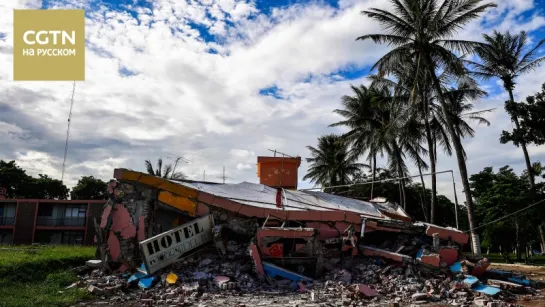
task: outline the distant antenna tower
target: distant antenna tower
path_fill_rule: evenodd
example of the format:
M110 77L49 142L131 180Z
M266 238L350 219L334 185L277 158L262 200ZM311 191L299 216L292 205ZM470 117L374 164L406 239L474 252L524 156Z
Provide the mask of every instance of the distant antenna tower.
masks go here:
M275 154L274 155L275 158L277 153L282 155L283 157L287 157L294 158L293 156L280 152L275 149L276 150L267 149Z
M227 177L225 174L225 166L223 166L223 175L221 176L216 177L222 179L223 179L223 184L225 184L225 179L232 179L231 177Z
M61 182L63 182L64 175L65 171L66 160L67 154L68 145L70 128L71 124L71 120L73 105L74 101L75 89L76 84L74 80L73 84L73 88L72 92L70 108L68 120L68 124L66 136L65 146L63 163L62 168Z
M170 160L174 161L175 163L171 174L174 175L177 165L180 160L186 163L190 163L191 161L181 156L179 156L169 153L170 157L166 157Z

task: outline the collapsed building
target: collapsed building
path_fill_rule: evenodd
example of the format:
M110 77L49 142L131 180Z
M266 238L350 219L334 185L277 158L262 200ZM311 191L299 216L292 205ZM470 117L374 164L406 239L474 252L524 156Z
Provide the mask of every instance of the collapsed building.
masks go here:
M297 169L301 158L258 157L258 176L262 179L260 184L245 182L237 184L222 184L207 182L169 180L125 169L115 169L114 180L109 183L109 193L112 197L105 206L98 238L105 263L119 263L123 269L135 269L143 260L140 246L141 242L203 216L212 216L213 240L220 252L225 251L224 243L230 238L241 238L247 242L255 257L268 262L316 267L319 275L321 259L328 250L327 246L341 246L339 250L343 255L350 249L350 255L361 253L370 256L379 256L404 262L416 259L423 264L438 267L451 265L458 260L461 246L468 243L469 235L457 230L424 223L415 223L400 206L383 200L371 201L358 200L316 191L297 191ZM147 252L168 251L172 244L169 238L163 245L156 242ZM423 241L421 245L434 246L434 235L436 236L435 249L416 250L411 240L416 237ZM422 236L429 237L428 243Z
M312 281L333 270L331 259L339 259L341 268L359 256L378 258L426 272L451 275L461 273L462 248L470 241L468 234L458 230L415 221L400 207L383 199L364 201L316 191L297 190L297 169L301 162L300 158L258 157L259 184L246 182L231 184L184 180L180 181L165 179L126 169L116 169L108 187L110 198L104 208L101 221L96 221L98 250L103 271L134 272L138 270L145 276L151 276L208 246L213 246L220 258L227 258L232 251L230 244L244 246L252 260L256 274L262 278L284 278L296 283ZM481 278L490 263L485 259L468 263L465 273ZM484 284L481 293L495 292Z

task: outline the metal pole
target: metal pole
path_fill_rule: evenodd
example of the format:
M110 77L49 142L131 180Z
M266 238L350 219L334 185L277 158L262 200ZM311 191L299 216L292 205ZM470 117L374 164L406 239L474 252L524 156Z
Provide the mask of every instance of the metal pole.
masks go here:
M452 169L450 172L452 177L453 187L454 192L455 206L455 214L456 224L456 228L459 229L458 214L458 204L456 188L455 183L453 172Z
M73 89L71 98L71 102L69 114L67 131L66 136L65 146L63 164L62 169L61 182L62 184L64 176L65 170L65 166L67 154L68 145L70 128L71 124L71 120L73 104L74 101L75 87L76 84L74 80L73 85Z
M171 178L172 176L173 175L174 175L176 167L177 167L178 162L180 159L180 157L179 157L175 160L175 164L171 174Z

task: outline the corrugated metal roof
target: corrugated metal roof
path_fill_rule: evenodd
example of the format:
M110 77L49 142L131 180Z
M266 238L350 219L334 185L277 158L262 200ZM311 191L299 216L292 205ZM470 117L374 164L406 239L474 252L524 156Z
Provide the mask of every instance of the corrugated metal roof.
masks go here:
M348 211L372 217L380 218L384 218L379 209L379 206L372 203L321 192L284 190L285 194L284 210L290 210L294 211L299 210L332 211ZM240 203L261 208L276 209L276 189L260 184L245 182L237 184L211 184L205 183L172 181L178 184L214 195L220 197L226 198Z

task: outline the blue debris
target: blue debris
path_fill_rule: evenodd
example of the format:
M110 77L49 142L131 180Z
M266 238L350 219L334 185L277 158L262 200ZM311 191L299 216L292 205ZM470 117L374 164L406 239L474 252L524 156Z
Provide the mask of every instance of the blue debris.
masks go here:
M148 275L141 272L137 271L128 279L128 283L129 283L135 282L143 278L148 277L146 276Z
M462 273L462 266L460 262L455 262L457 263L452 264L450 267L451 272L456 273Z
M297 282L304 280L311 282L313 281L311 278L298 274L288 270L282 268L270 263L264 262L263 263L263 268L265 272L266 275L272 278L278 276Z
M137 268L137 272L138 271L147 275L148 275L147 269L146 268L143 262L140 267Z
M501 290L500 288L489 286L480 284L476 286L472 289L472 290L486 294L492 296L497 294L502 291Z
M512 276L514 277L508 277L508 281L522 285L527 286L531 286L531 282L530 280L519 277Z
M155 276L150 276L152 277L146 277L139 280L138 285L140 287L144 289L148 289L152 287L156 278Z
M418 251L416 255L416 259L418 260L421 260L422 254L423 256L423 251L425 250L422 249L418 250Z
M471 288L472 288L479 283L479 279L476 277L475 276L467 275L463 282L468 286Z

